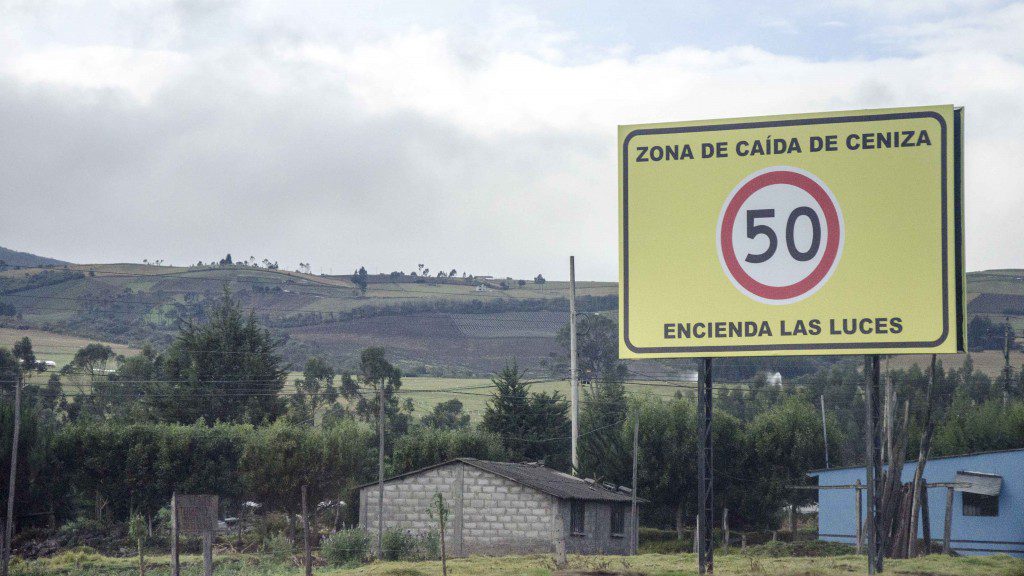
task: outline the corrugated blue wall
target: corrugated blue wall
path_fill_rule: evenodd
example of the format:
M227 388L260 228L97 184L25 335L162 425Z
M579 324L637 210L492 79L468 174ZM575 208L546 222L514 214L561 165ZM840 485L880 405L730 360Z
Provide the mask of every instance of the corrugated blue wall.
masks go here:
M927 464L924 476L928 482L952 482L957 471L970 471L1001 475L1003 480L999 503L999 515L995 517L963 516L961 492L954 493L951 538L952 548L961 554L970 555L1003 552L1024 558L1024 449L1018 450L931 459ZM819 490L819 539L853 544L856 531L855 489L843 490ZM928 494L932 541L942 542L946 495L946 488L930 488ZM817 476L819 486L854 484L858 478L862 484L866 482L865 468L861 467L812 472L811 476ZM904 465L902 476L904 483L913 480L917 459ZM862 505L862 514L866 514L866 490Z

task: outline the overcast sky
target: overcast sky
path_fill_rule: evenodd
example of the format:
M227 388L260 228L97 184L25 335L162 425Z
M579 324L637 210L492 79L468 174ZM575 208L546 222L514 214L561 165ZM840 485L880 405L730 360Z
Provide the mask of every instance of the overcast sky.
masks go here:
M428 267L494 275L565 277L568 254L576 254L580 279L617 278L616 125L630 123L928 104L959 104L967 107L967 268L1024 267L1024 4L930 0L817 2L514 2L313 2L0 0L0 246L77 262L139 262L146 257L180 265L224 256L270 258L289 268L308 261L316 272L346 273L363 264L372 272Z

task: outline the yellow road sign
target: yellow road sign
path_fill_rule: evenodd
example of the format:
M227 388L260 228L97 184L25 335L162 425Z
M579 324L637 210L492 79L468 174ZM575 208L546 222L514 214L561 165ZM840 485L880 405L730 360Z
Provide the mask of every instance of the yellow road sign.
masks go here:
M962 211L962 109L951 106L923 107L625 126L619 127L620 227L620 354L623 358L824 354L954 353L966 349Z

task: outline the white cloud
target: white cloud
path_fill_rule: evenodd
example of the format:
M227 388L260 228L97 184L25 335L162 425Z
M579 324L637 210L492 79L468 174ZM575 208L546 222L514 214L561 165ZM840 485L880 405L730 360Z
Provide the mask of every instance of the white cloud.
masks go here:
M309 261L338 273L364 263L375 270L407 269L418 262L479 273L561 276L566 254L577 254L583 277L610 279L617 276L615 125L627 123L939 103L963 104L968 109L968 265L972 269L1021 265L1024 245L1001 240L1015 233L1024 202L1017 164L1024 150L1018 136L1024 132L1022 39L1012 33L1024 20L1021 6L888 29L888 36L901 42L900 56L834 58L823 61L777 53L754 45L708 49L687 44L641 53L616 47L583 58L571 57L574 35L520 11L501 13L480 30L410 27L354 42L274 24L271 16L189 13L189 27L159 4L152 8L159 33L151 43L138 37L119 43L62 42L60 36L37 37L9 24L0 35L7 54L0 58L0 120L10 136L0 150L21 160L0 169L7 182L34 193L13 199L15 211L47 211L58 231L41 237L34 221L11 221L0 234L0 244L78 260L162 258L181 263L237 251L288 262ZM210 28L205 18L236 23L229 40L184 41L189 30ZM81 216L99 207L107 225L83 227ZM904 10L926 11L912 2Z

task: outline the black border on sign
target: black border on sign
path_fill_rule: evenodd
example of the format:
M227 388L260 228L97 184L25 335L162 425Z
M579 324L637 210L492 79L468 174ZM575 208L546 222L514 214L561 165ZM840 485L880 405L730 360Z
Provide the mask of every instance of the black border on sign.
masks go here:
M957 348L959 352L967 352L967 337L965 327L966 306L964 236L964 156L963 152L964 120L964 111L963 107L954 108L953 152L954 158L954 239L955 246L956 302L956 316Z
M933 348L942 344L949 336L948 236L947 151L947 123L941 115L931 111L867 114L818 118L730 123L726 124L636 129L627 134L622 143L622 201L623 283L622 290L623 324L622 331L624 344L633 353L668 353L743 352L806 350L821 350L827 353L840 353L844 350L856 350L855 354L875 348ZM933 341L911 342L776 344L715 346L639 347L632 344L629 337L629 205L628 201L629 183L629 144L632 138L638 136L794 126L912 119L931 118L939 124L941 131L941 187L942 311L943 327L941 335ZM958 239L962 239L960 216L958 211L954 233ZM960 328L959 314L962 288L957 286L958 313L958 341ZM962 255L955 264L962 272ZM958 195L954 200L955 207L961 206ZM957 255L963 249L957 248ZM959 272L957 283L961 282Z

